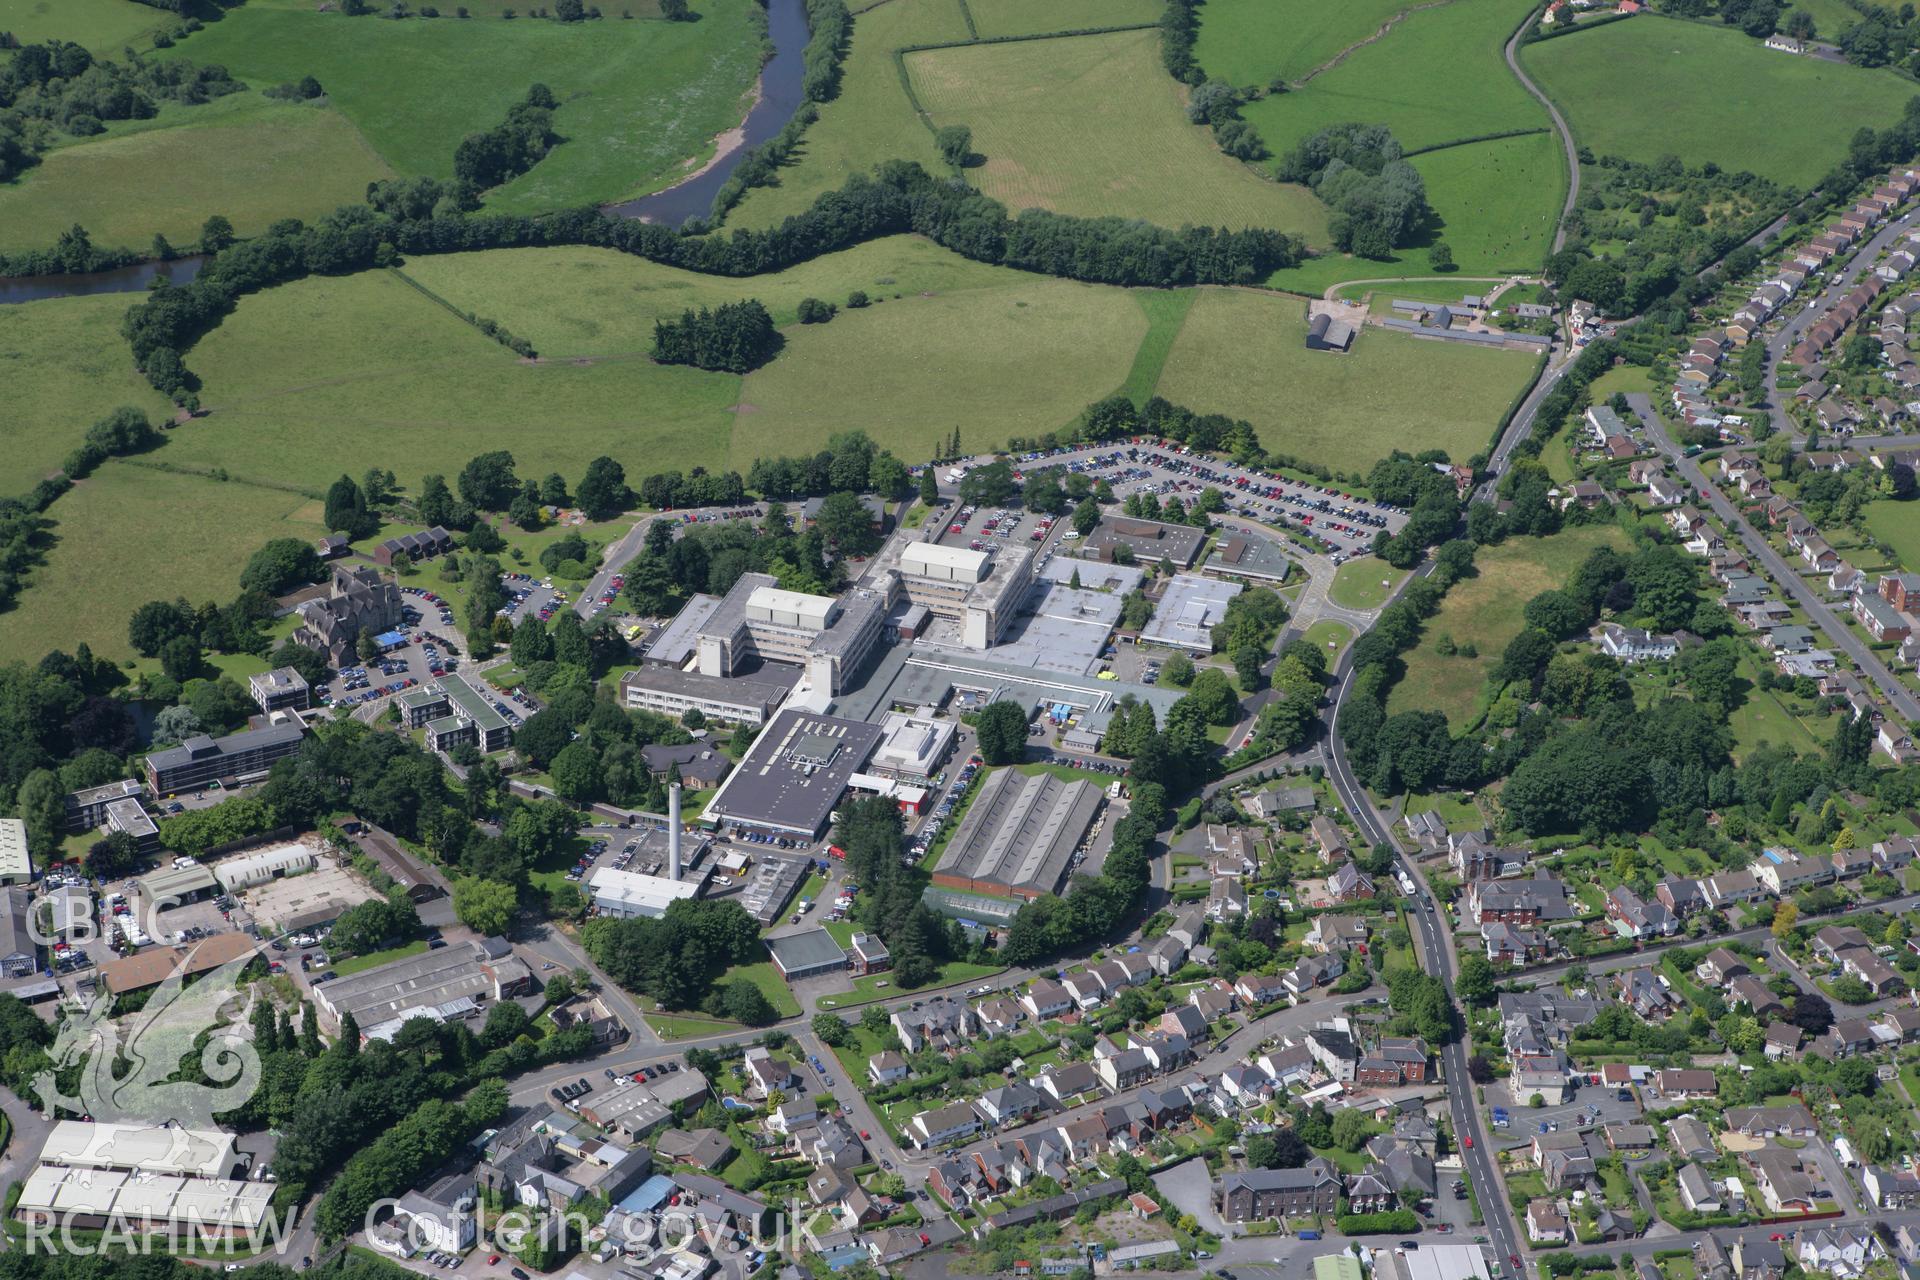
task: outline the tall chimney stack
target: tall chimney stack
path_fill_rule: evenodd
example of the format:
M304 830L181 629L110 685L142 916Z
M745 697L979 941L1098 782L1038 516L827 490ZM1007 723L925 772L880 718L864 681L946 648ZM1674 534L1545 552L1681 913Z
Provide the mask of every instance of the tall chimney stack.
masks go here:
M676 781L669 788L669 801L668 810L669 822L668 837L669 843L668 860L669 878L677 882L681 875L681 785Z

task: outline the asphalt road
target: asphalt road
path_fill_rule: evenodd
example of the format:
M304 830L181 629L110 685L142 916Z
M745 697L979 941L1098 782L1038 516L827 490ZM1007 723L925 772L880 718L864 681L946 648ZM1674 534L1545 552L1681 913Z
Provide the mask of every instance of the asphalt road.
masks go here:
M1567 222L1575 207L1580 187L1580 168L1577 150L1571 131L1556 105L1522 70L1516 53L1523 38L1532 25L1532 17L1516 30L1505 46L1504 55L1511 72L1527 91L1544 106L1552 120L1562 146L1569 177L1569 184L1562 211L1556 222L1556 231L1553 248L1556 253L1565 246Z
M1832 648L1845 654L1866 677L1872 681L1901 718L1910 723L1920 720L1920 700L1894 675L1856 632L1850 629L1771 545L1743 520L1733 504L1693 458L1685 456L1672 439L1647 396L1635 393L1626 398L1658 449L1673 462L1690 487L1706 495L1707 506L1736 534L1748 552L1823 632Z

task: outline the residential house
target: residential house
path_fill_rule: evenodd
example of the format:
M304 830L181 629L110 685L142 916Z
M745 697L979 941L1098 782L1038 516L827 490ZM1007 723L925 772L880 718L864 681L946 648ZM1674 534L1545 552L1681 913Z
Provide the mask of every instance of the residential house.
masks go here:
M1230 1223L1332 1214L1345 1187L1341 1178L1325 1160L1315 1160L1298 1169L1254 1170L1229 1173L1220 1178L1219 1188L1221 1216Z
M1715 985L1724 985L1736 977L1752 972L1744 958L1725 947L1715 947L1695 968L1695 975L1703 982Z
M1702 1068L1663 1068L1653 1073L1652 1086L1662 1099L1674 1101L1716 1098L1718 1091L1718 1079L1713 1071Z
M1690 1212L1702 1214L1716 1214L1722 1211L1723 1204L1716 1184L1707 1177L1697 1165L1689 1163L1682 1166L1676 1171L1676 1181L1682 1202Z
M1737 1132L1749 1137L1774 1137L1811 1138L1817 1136L1817 1126L1805 1106L1796 1102L1789 1105L1729 1108L1725 1117L1729 1131Z
M1368 935L1367 921L1363 916L1332 913L1323 913L1315 917L1303 940L1308 948L1321 952L1344 952L1366 942Z

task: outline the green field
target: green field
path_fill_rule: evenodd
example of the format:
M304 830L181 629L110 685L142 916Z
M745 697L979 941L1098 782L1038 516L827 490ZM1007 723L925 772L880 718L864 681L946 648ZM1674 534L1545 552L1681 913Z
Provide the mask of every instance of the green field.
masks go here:
M936 125L966 124L984 163L968 172L976 186L1014 210L1037 206L1080 216L1138 217L1166 227L1205 225L1270 228L1298 233L1313 243L1326 243L1325 208L1303 187L1273 183L1219 151L1206 127L1188 123L1183 110L1184 89L1168 78L1160 61L1159 33L1146 31L944 49L909 54L905 61L917 93Z
M833 432L856 424L904 458L921 459L957 425L975 448L1018 434L1034 435L1066 426L1086 405L1120 387L1148 326L1145 313L1122 290L1030 277L1023 284L887 303L881 307L843 313L830 324L787 330L788 346L779 358L746 377L730 464L743 470L755 456L800 453L819 446Z
M1465 295L1475 295L1494 286L1494 280L1459 276L1442 276L1368 283L1362 282L1341 286L1337 291L1336 297L1353 301L1361 301L1371 293L1375 310L1390 309L1393 299L1404 299L1449 303L1457 302Z
M1335 5L1315 0L1212 0L1200 10L1200 28L1194 55L1209 76L1243 87L1266 86L1279 76L1293 83L1360 41L1372 36L1385 22L1413 6L1418 0L1347 0Z
M1164 369L1166 360L1197 294L1191 288L1168 290L1135 289L1132 295L1148 316L1149 330L1137 350L1123 390L1136 405L1143 405L1151 397Z
M195 603L231 600L238 591L238 574L253 551L273 537L317 538L323 532L321 504L304 496L247 485L165 473L128 463L110 461L55 504L56 539L43 566L34 570L16 608L0 614L0 660L35 660L54 646L68 650L84 640L100 655L120 660L131 657L125 624L133 609L148 599L184 596Z
M738 377L654 364L642 357L529 365L390 273L371 272L344 278L315 278L244 298L233 315L189 353L210 415L174 433L165 457L174 464L226 468L235 478L268 478L320 490L340 473L377 461L393 468L408 487L429 471L453 475L476 452L508 448L528 475L557 471L576 479L588 459L606 452L635 473L725 462Z
M1563 155L1556 135L1547 132L1446 148L1415 157L1411 163L1423 178L1436 221L1432 234L1450 247L1458 271L1465 274L1538 271L1550 250L1566 186ZM1425 249L1408 249L1402 256L1418 264Z
M492 194L489 208L520 213L611 200L655 189L678 176L688 161L710 154L713 136L738 125L758 68L758 46L748 20L751 0L700 0L701 21L686 23L610 20L571 24L546 21L384 21L346 18L336 13L246 7L177 45L177 56L221 64L258 87L315 75L329 98L397 172L450 177L455 147L466 134L496 124L534 81L548 84L560 102L554 126L565 140L533 169Z
M1156 0L964 0L980 38L990 38L1138 24L1151 24L1159 22L1164 6Z
M647 350L654 321L691 307L719 305L749 294L767 305L778 325L792 324L798 301L811 295L840 304L857 288L880 300L981 288L1033 283L1031 274L971 261L916 236L897 236L871 242L746 281L689 272L611 250L588 248L519 249L423 257L407 263L405 273L464 311L500 319L545 356L603 355Z
M393 174L344 116L323 106L279 103L252 93L235 93L200 106L168 105L152 120L115 125L106 135L54 149L16 181L0 186L0 251L43 247L76 222L86 227L97 244L146 249L156 231L177 245L191 245L208 215L224 214L241 234L256 234L280 217L310 218L363 198L367 183Z
M1314 623L1305 632L1303 637L1309 644L1325 653L1330 669L1352 638L1352 631L1346 624L1330 619Z
M1414 150L1517 129L1550 126L1544 108L1526 92L1504 64L1503 44L1534 5L1534 0L1456 0L1443 6L1412 13L1382 39L1359 50L1299 90L1248 104L1242 113L1278 156L1322 127L1351 121L1388 125L1405 149Z
M1920 570L1920 504L1884 500L1871 503L1865 509L1866 530L1897 555L1901 567L1909 571Z
M1175 342L1158 387L1158 394L1198 411L1224 413L1253 422L1267 448L1347 471L1362 472L1395 447L1413 450L1439 448L1461 461L1484 449L1503 413L1532 371L1533 358L1523 353L1420 339L1370 327L1357 336L1349 354L1305 350L1306 306L1299 298L1250 290L1210 289L1201 293Z
M914 160L936 173L945 169L928 130L915 114L892 55L902 46L965 40L970 37L956 0L888 0L861 10L856 16L851 44L844 63L840 95L822 106L818 120L807 129L797 157L781 172L778 186L753 190L727 220L734 225L769 226L808 208L820 193L840 187L853 173L865 173L886 159Z
M1336 571L1328 594L1334 603L1344 608L1363 610L1379 608L1407 576L1407 571L1395 568L1374 557L1369 556L1343 564Z
M1897 120L1914 86L1888 73L1771 51L1736 30L1646 16L1525 47L1526 69L1563 110L1579 143L1602 155L1618 155L1647 163L1671 153L1692 167L1712 161L1728 171L1750 171L1779 182L1809 187L1843 158L1849 137L1862 126L1884 128Z
M127 295L98 295L0 307L0 384L6 388L4 410L0 412L0 445L9 461L8 481L0 486L0 495L13 496L58 468L67 453L81 441L88 426L121 403L142 408L158 421L172 409L135 371L117 328L128 303Z
M38 43L57 38L76 42L99 54L117 57L129 43L144 48L147 36L162 26L174 24L173 16L155 8L125 0L0 0L0 30L8 31L23 44Z
M1389 695L1389 712L1438 709L1458 728L1473 720L1480 711L1489 671L1499 660L1506 645L1522 629L1524 604L1541 591L1560 586L1590 551L1601 544L1626 549L1625 533L1615 525L1580 526L1545 538L1519 537L1478 552L1475 576L1458 582L1449 590L1438 613L1426 623L1422 639L1406 656L1406 674ZM1442 656L1436 647L1443 634L1459 645L1475 645L1478 657Z

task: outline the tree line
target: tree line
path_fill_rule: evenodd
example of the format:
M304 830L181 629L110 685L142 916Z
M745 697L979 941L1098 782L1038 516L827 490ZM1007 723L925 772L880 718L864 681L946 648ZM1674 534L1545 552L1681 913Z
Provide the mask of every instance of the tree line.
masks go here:
M1083 219L1032 209L1011 218L1003 205L963 186L936 180L917 164L895 161L856 177L775 228L710 235L607 216L593 208L536 217L462 213L438 199L426 216L400 219L369 205L344 206L308 225L281 222L260 237L224 248L189 284L159 289L129 310L122 327L137 366L164 394L186 396L195 386L180 356L230 312L240 296L316 274L345 274L366 269L395 253L416 255L504 247L593 244L706 274L744 276L774 271L881 236L915 232L969 258L1063 277L1109 284L1169 286L1202 283L1253 283L1301 259L1299 242L1276 231L1189 228L1173 231L1119 218Z

